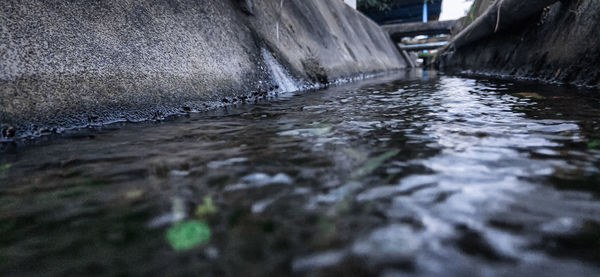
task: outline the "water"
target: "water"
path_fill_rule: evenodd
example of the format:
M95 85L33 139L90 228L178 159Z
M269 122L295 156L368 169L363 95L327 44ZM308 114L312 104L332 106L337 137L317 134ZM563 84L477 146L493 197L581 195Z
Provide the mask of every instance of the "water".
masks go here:
M17 145L3 143L0 162L0 275L38 276L131 275L282 276L600 276L600 102L594 91L529 83L445 76L430 72L414 71L317 91L290 93L251 105L239 105L212 112L138 124L121 124L71 132Z
M290 75L280 63L274 58L270 52L263 48L261 51L264 61L269 70L270 75L273 80L279 87L282 92L294 92L299 90L297 83Z

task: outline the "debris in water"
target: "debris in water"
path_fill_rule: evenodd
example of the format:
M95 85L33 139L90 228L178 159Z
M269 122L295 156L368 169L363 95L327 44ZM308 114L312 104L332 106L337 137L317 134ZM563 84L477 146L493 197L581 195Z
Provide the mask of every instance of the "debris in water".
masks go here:
M521 93L516 93L513 95L520 97L530 98L537 99L542 99L546 98L537 93L531 92L519 92Z
M369 160L352 175L352 179L355 179L360 178L367 175L371 173L376 169L384 162L389 159L401 152L400 151L399 149L393 149L383 154Z
M169 175L175 177L175 176L179 177L183 177L189 175L189 171L181 170L171 170L169 173Z
M266 199L253 204L251 208L252 213L260 213L265 212L263 211L277 199L274 198L268 198L270 199Z
M324 127L322 128L314 128L298 129L280 132L278 134L281 136L301 136L305 137L314 136L322 136L327 134L331 131L332 127Z
M131 200L140 198L143 194L144 192L142 190L138 189L134 189L134 190L127 191L125 194L125 198Z
M224 188L225 191L233 191L253 188L257 188L269 185L278 184L284 184L288 185L293 183L292 178L287 175L283 173L279 173L273 176L263 173L253 173L242 178L242 183L231 185Z
M322 268L335 265L341 262L347 255L347 251L341 250L335 250L314 254L309 256L298 258L293 261L292 266L293 271L298 272L313 270L318 268Z
M197 206L195 213L196 216L201 217L206 217L215 214L217 211L217 209L213 202L213 200L211 196L205 196L203 199L203 203Z
M212 169L215 169L220 167L234 165L232 164L244 162L248 160L247 158L241 157L235 157L237 158L233 158L222 161L213 161L208 163L207 166L208 167Z
M210 239L211 233L210 229L208 225L202 221L194 220L186 221L179 222L170 227L167 231L166 235L166 239L173 249L179 251L188 250L200 245Z

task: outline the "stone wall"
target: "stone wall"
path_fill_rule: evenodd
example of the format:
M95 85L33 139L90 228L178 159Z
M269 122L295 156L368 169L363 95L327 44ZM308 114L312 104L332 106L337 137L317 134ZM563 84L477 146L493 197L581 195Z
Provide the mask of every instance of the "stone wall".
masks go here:
M590 0L564 0L548 6L542 11L522 22L518 22L511 28L499 32L458 49L448 49L438 60L439 65L447 70L466 70L472 72L526 78L532 78L546 81L589 86L600 86L600 40L598 36L600 32L600 1ZM488 0L476 0L480 2Z
M127 120L132 121L163 117L167 115L211 108L277 91L318 83L325 83L360 74L400 69L405 66L388 36L374 23L340 1L302 0L226 0L222 1L200 0L88 0L74 1L52 0L4 0L0 8L0 122L5 137L35 135L60 129ZM298 85L280 87L281 75L292 80ZM273 70L273 61L284 66Z

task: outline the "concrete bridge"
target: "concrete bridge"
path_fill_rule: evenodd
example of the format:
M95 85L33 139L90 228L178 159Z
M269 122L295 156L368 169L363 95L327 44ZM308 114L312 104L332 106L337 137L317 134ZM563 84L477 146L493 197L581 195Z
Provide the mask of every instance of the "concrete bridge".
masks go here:
M405 37L412 37L420 35L426 35L430 36L444 34L450 34L450 30L454 24L455 24L456 20L450 20L446 21L437 21L423 22L403 23L397 24L381 25L384 31L388 32L391 38L395 41L399 41Z
M409 23L390 24L382 25L383 30L387 32L405 60L410 67L416 67L415 58L411 58L411 54L406 53L410 51L416 51L437 49L448 44L449 36L435 37L409 40L408 42L402 40L405 38L409 37L414 37L422 35L433 36L451 33L451 29L454 25L456 21L454 20L449 20L447 21L413 22Z

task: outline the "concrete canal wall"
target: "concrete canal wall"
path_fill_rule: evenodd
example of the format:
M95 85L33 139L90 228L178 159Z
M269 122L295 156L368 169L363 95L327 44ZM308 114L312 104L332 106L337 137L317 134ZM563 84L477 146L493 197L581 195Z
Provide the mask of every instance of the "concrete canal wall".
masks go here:
M600 86L600 23L600 1L592 0L565 0L542 6L538 11L522 20L511 19L519 12L507 13L490 12L481 25L490 30L489 35L463 45L469 36L456 35L455 47L448 47L437 61L442 68L517 77L532 78L556 82L590 86ZM476 0L477 14L485 15L484 9L494 5L492 0ZM506 5L511 2L531 7L532 3L528 1L515 1L505 0L496 4ZM499 13L501 28L495 32ZM461 25L458 29L467 28ZM509 9L509 5L502 8ZM533 2L544 2L539 0Z
M406 67L389 38L377 25L339 0L225 0L221 1L203 0L88 0L74 1L52 0L4 0L0 8L0 122L4 138L35 135L57 129L126 120L144 120L182 112L205 109L259 96L272 91L295 90L314 83L325 83L361 74L399 69Z

